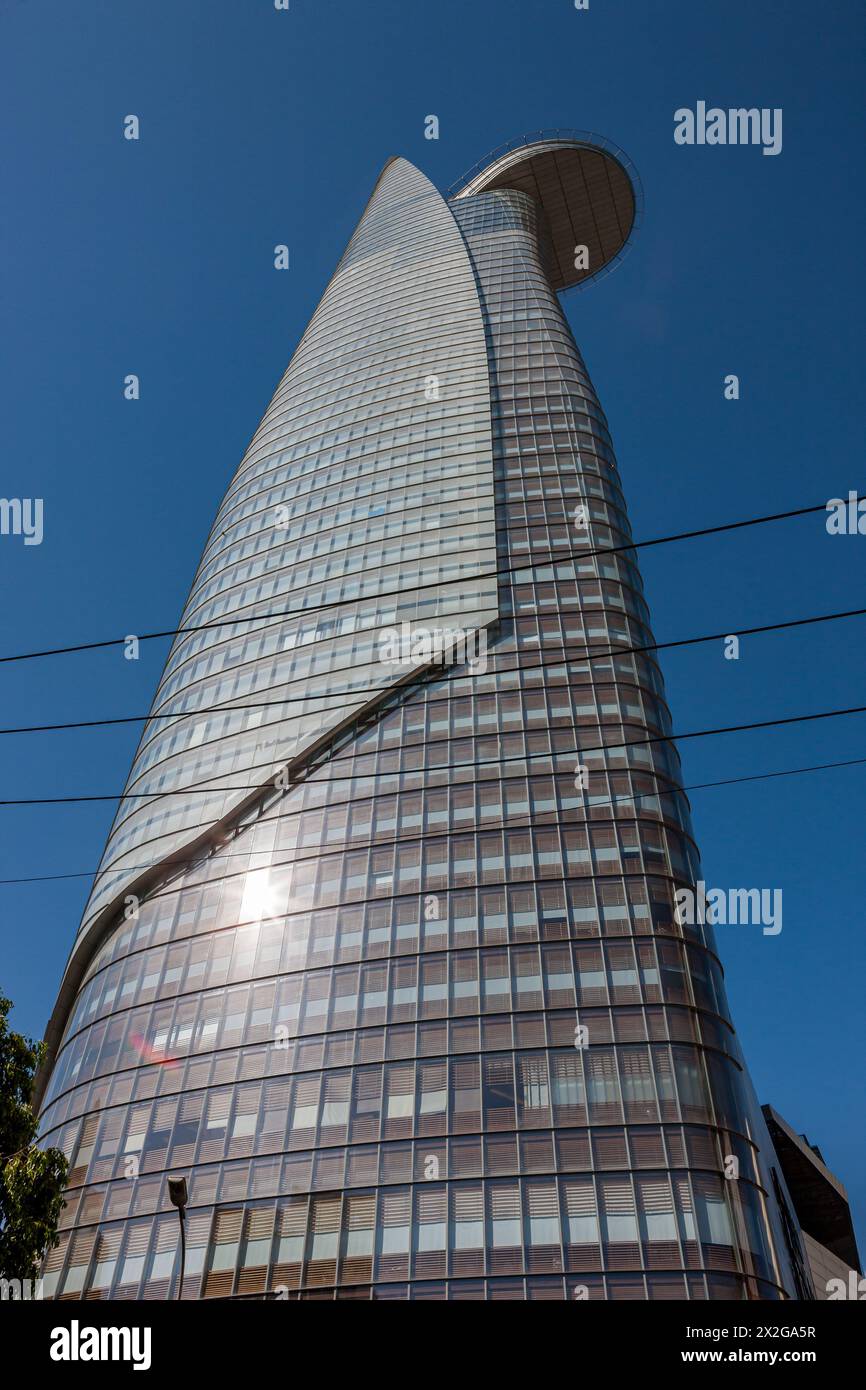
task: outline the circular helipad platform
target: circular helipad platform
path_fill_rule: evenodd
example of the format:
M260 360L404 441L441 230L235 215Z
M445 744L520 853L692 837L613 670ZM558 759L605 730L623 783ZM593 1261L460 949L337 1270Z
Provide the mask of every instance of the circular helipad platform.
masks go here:
M625 154L595 137L557 131L541 132L495 152L449 190L450 199L457 200L497 188L512 188L525 192L542 205L552 238L554 255L553 282L556 290L565 290L597 276L621 258L641 211L642 199L638 175ZM585 257L577 251L581 247L588 249Z

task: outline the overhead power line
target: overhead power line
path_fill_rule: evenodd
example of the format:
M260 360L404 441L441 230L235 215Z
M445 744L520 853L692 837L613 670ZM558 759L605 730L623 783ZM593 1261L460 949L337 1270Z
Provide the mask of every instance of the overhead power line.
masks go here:
M665 642L595 650L587 645L584 654L551 656L549 660L483 672L463 672L433 676L436 684L477 679L489 674L514 674L577 662L594 661L616 656L640 654L722 640L733 634L744 637L797 628L827 622L866 616L865 607L744 628L727 628L723 631ZM302 696L265 701L195 707L187 710L45 724L41 725L0 727L0 736L106 727L160 720L179 720L202 715L228 713L306 703L313 700L327 700L364 694L387 693L388 686L376 685L308 693ZM357 662L346 666L288 682L323 680L343 670L356 669ZM494 658L520 655L517 647L488 652Z
M438 579L413 586L411 594L464 581L494 578L524 570L550 566L571 559L583 559L647 548L679 541L699 538L814 513L826 511L826 502L640 541L630 541L617 546L583 549L568 549L541 559L528 558L510 566L451 579ZM139 642L164 638L249 623L267 624L277 619L316 615L326 611L356 603L377 602L383 598L406 597L406 589L397 589L374 594L355 596L313 605L246 617L240 616L135 635ZM128 640L129 634L123 636L28 652L0 655L0 664L89 651L122 645Z
M624 747L643 746L659 743L675 743L689 739L742 732L866 713L865 705L707 729L657 735L631 740L620 739L604 744L571 749L530 752L502 757L448 764L430 764L402 769L402 775L456 771L515 762L530 762L540 758L549 760L609 751ZM39 798L0 799L0 806L25 806L70 804L140 799L157 801L175 796L212 795L216 793L265 790L267 781L248 785L187 787L155 792L127 792ZM363 752L331 758L323 766L329 767L373 755ZM352 773L350 780L359 781L397 775L393 772ZM430 747L428 743L400 745L396 753ZM505 735L477 735L482 738L501 737ZM387 755L393 750L377 750ZM284 790L292 790L291 783Z

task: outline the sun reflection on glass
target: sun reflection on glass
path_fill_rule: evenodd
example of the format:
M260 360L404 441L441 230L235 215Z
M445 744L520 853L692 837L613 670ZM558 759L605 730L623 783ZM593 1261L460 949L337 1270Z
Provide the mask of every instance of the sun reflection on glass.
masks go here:
M278 908L276 892L270 882L269 874L266 869L248 872L245 881L240 916L241 922L254 922L276 915Z

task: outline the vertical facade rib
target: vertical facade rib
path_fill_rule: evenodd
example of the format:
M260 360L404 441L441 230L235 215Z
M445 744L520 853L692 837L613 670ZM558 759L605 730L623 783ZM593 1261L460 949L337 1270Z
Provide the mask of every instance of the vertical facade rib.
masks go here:
M389 164L220 508L181 625L155 704L127 791L191 789L188 797L122 802L58 1003L41 1134L70 1154L72 1175L60 1246L47 1258L46 1291L57 1297L164 1298L176 1289L176 1218L167 1203L166 1172L186 1172L190 1185L186 1297L393 1298L782 1298L794 1292L759 1118L731 1023L711 929L675 922L672 895L701 874L634 552L575 554L629 544L630 530L607 425L556 294L570 282L563 249L576 235L571 183L587 190L597 260L622 213L621 167L603 168L601 151L539 149L535 160L510 156L448 202L404 159ZM383 641L404 622L417 632L481 630L481 654L414 648L386 658Z

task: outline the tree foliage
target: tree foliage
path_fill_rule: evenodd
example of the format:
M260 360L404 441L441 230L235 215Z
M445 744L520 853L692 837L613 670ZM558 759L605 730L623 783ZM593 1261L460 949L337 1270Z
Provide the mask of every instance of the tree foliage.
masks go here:
M57 1148L39 1149L34 1145L38 1123L31 1106L34 1078L45 1052L44 1044L27 1039L9 1029L8 1018L12 1004L0 993L0 1277L7 1279L36 1279L44 1253L57 1243L56 1228L64 1202L63 1194L68 1168L66 1157Z

